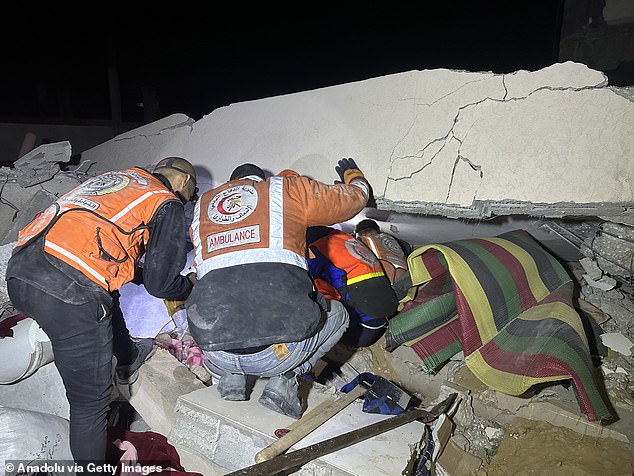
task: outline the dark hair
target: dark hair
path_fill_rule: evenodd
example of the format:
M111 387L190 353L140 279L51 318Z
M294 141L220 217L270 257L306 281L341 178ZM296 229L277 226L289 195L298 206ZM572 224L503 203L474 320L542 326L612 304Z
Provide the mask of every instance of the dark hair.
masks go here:
M263 170L259 166L249 163L245 163L235 168L230 177L230 180L234 180L246 177L252 175L265 179L265 174Z
M378 232L380 232L380 228L376 221L375 221L371 219L365 219L361 221L355 226L354 233L359 233L365 230L374 230Z

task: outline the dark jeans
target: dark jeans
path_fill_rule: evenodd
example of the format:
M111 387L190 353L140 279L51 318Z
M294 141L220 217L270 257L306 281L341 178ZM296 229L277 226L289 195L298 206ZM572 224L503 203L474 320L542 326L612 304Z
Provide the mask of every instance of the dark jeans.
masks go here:
M8 294L14 307L37 322L50 339L54 355L54 362L63 380L70 407L70 447L74 458L78 463L105 461L108 411L111 399L112 383L113 330L115 330L115 341L120 342L116 352L127 364L130 360L133 347L116 299L111 307L94 300L80 306L68 304L49 295L28 284L16 279L8 279L7 284Z
M387 328L383 327L376 329L363 327L360 323L355 325L351 325L343 335L340 341L343 344L350 347L357 348L369 347L378 341L385 333Z

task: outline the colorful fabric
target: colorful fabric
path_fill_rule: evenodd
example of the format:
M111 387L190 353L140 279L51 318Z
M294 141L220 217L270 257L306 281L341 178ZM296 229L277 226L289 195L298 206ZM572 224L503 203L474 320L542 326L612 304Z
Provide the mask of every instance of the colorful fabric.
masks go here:
M387 349L392 350L401 345L408 345L421 357L425 370L431 373L459 351L463 350L467 367L486 385L511 395L520 395L536 384L572 379L581 409L590 421L606 420L612 417L600 389L597 370L593 365L583 325L572 304L573 283L571 278L559 262L525 231L517 230L496 237L462 240L424 246L411 253L408 262L414 286L407 297L402 300L399 314L391 319L386 335Z
M140 475L167 476L203 476L202 473L186 471L182 465L176 448L170 443L164 435L152 431L138 432L129 431L119 432L113 429L108 436L112 443L108 447L108 463L117 465L115 476L136 476Z

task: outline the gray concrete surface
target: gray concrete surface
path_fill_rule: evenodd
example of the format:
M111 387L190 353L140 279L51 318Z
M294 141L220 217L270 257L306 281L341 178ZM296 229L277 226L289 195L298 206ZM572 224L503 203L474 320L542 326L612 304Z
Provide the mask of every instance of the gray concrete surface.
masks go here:
M187 447L203 455L213 463L231 470L237 470L255 464L255 454L275 440L274 431L286 427L295 421L261 406L257 400L265 384L265 378L257 381L250 400L245 402L234 402L222 400L213 386L180 396L177 405L178 417L168 439L175 445ZM421 422L414 422L322 457L303 467L297 474L301 475L364 476L391 476L400 473L406 466L410 457L410 445L414 445L422 438L424 426ZM369 414L362 411L362 401L358 400L292 447L290 452L391 417L386 415ZM330 388L312 388L308 397L308 411L326 399L332 399L337 397Z

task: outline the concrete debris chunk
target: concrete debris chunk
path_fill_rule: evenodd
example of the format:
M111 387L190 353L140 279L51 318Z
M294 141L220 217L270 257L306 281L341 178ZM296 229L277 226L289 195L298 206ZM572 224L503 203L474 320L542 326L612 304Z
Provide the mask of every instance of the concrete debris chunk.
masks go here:
M585 274L582 276L589 285L602 290L607 291L615 288L616 284L616 280L607 276L604 276L597 280L593 279L589 275Z
M5 244L9 242L13 242L17 240L18 232L20 230L30 222L35 216L38 213L45 209L55 201L56 197L45 190L37 190L35 193L22 209L18 212L12 224L4 231L0 235L0 243Z
M602 277L603 273L597 264L596 261L586 257L580 260L579 262L589 277L593 280L598 280Z
M629 339L622 334L617 332L612 333L608 333L600 335L603 344L614 351L626 356L632 355L632 348L634 345Z
M17 180L20 186L27 187L41 183L51 179L54 175L60 171L59 161L66 163L70 161L71 153L71 145L69 141L56 142L58 143L43 144L20 158L14 164L17 174Z
M613 276L620 276L627 279L632 273L632 266L634 258L634 227L617 223L606 222L601 225L600 231L592 241L591 247L596 256L596 260L598 265L604 272Z

